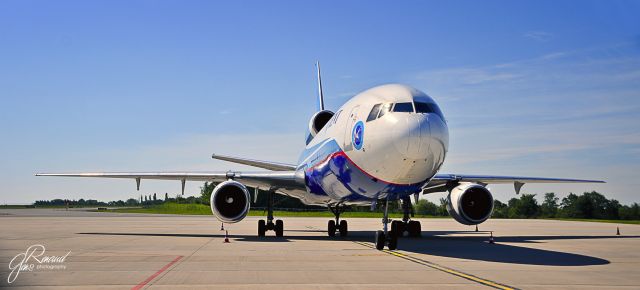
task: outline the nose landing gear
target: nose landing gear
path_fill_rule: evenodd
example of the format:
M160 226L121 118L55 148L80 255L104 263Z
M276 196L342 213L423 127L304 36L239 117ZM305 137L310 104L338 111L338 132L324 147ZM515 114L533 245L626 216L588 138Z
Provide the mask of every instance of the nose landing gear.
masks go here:
M386 245L389 250L397 250L397 233L392 230L388 231L388 223L391 221L388 217L388 198L385 203L384 210L384 215L382 220L383 226L383 231L377 231L375 237L375 247L379 250L383 250L385 245Z

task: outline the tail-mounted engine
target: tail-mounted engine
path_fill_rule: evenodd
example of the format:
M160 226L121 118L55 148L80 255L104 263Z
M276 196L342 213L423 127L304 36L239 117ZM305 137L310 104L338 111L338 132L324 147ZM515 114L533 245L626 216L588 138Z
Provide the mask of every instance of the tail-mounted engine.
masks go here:
M482 223L490 217L493 210L493 205L494 201L491 193L488 189L481 185L472 183L463 183L452 189L448 196L448 200L447 209L450 215L458 222L467 225L474 225Z
M217 185L212 191L210 203L211 209L214 215L221 221L227 223L235 223L240 221L245 218L249 211L250 205L250 195L246 187L241 183L232 180L228 180Z
M322 128L330 121L334 114L332 111L326 110L321 110L313 115L310 120L308 127L308 131L307 144L311 141Z

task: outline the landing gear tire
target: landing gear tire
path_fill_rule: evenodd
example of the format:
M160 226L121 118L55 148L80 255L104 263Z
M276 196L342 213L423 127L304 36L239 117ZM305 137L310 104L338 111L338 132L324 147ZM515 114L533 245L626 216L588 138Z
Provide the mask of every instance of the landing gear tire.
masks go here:
M336 232L336 225L334 220L330 220L328 223L328 234L330 237L334 237Z
M283 237L283 221L281 220L276 220L275 227L276 238L277 237Z
M410 238L411 237L420 237L421 235L421 225L419 221L411 220L413 221L409 221L407 225Z
M265 220L259 220L258 223L258 236L260 237L264 237L265 235L266 229L266 225Z
M405 223L401 221L395 221L395 220L391 222L391 231L395 233L396 233L397 236L403 236L403 234L405 230Z
M375 238L376 249L383 250L385 243L389 250L397 250L397 241L398 233L397 229L401 227L404 228L404 223L400 222L401 223L391 221L388 216L388 209L389 199L386 199L384 206L384 212L382 220L383 226L384 231L377 231ZM391 223L391 230L387 230L389 223Z
M389 250L396 250L397 248L397 239L398 237L396 233L397 232L391 231L388 232L388 238L387 236L388 241L386 242L388 242L387 246Z
M346 220L342 220L341 222L340 220L339 228L340 236L342 237L346 237L348 233L348 227L347 222Z
M385 235L383 231L379 230L380 231L376 231L375 240L375 246L377 250L383 250L385 243L386 240Z

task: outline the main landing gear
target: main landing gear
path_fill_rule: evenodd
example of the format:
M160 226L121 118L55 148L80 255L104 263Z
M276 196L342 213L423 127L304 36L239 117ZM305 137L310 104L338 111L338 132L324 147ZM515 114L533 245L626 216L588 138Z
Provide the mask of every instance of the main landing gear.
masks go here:
M383 250L385 244L389 250L393 250L397 249L397 233L392 230L388 232L388 224L390 221L388 217L388 198L385 203L384 210L384 215L382 220L383 224L383 231L377 231L375 237L375 245L377 250Z
M407 232L409 237L421 237L421 226L420 221L410 220L410 216L413 217L414 213L411 205L411 201L409 197L402 198L403 217L402 221L391 221L391 231L392 231L398 234L398 236L404 236L404 233Z
M330 220L328 223L328 235L333 238L338 230L341 237L346 237L348 233L348 228L347 221L338 219L340 215L344 210L344 206L337 205L334 207L328 206L330 211L334 214L336 220Z
M267 208L268 212L267 217L267 221L263 220L258 220L258 237L265 237L265 232L271 230L275 231L276 237L283 237L283 220L276 220L275 223L273 222L274 218L273 216L273 212L274 192L270 191L268 193L268 204Z

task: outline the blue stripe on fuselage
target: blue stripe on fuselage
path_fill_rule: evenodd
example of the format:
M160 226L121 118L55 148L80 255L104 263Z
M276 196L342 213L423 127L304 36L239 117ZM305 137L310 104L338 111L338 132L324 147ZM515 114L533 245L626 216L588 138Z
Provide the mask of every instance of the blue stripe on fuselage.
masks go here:
M346 155L339 146L335 140L331 139L309 148L302 153L301 160L306 162L298 167L304 169L306 178L305 177L306 184L311 194L326 196L338 201L352 202L365 201L389 197L391 199L397 199L420 191L422 186L428 181L412 184L395 184L382 181L368 174L362 170L351 160Z

